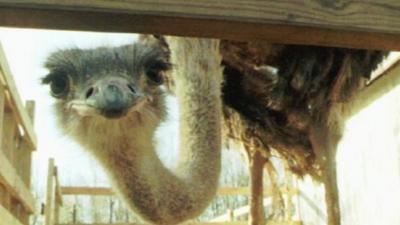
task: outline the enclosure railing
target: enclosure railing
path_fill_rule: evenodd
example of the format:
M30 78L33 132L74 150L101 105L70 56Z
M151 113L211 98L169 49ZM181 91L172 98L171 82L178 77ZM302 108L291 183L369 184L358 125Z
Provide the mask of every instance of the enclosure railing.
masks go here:
M20 98L17 92L15 84L4 53L0 43L0 225L28 225L29 221L29 217L34 211L34 199L30 191L31 177L31 157L32 151L36 149L36 137L33 129L34 105L33 101L27 101L24 107Z
M68 195L102 196L110 196L114 195L112 189L104 187L90 187L68 186L60 186L58 178L58 171L53 159L50 159L49 162L47 184L47 194L45 206L45 225L66 225L79 224L76 219L77 211L76 207L73 208L72 216L73 218L71 223L67 224L60 224L59 216L60 214L60 209L63 205L63 196ZM226 213L206 222L190 221L185 224L200 225L244 225L249 223L246 221L235 221L235 219L249 213L249 205L235 209L229 209ZM217 196L236 195L241 195L248 196L250 193L250 187L220 187L217 192ZM296 188L282 188L280 191L290 203L286 206L289 210L293 210L293 207L291 199L296 198L299 192ZM288 218L283 221L268 221L266 225L301 225L302 223L291 218ZM265 200L270 200L273 194L271 190L264 190L264 196ZM108 224L131 225L139 225L136 223L110 223ZM293 213L289 213L290 216Z

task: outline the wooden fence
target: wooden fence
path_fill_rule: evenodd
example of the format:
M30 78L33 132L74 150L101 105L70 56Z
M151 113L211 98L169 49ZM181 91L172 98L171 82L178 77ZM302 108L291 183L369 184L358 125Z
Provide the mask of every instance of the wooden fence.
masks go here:
M59 216L61 207L63 206L63 196L70 195L101 196L110 196L115 195L111 188L103 187L90 187L68 186L61 186L58 177L58 170L54 163L54 159L50 159L49 162L47 184L47 191L45 209L45 225L81 225L75 220L70 224L60 224ZM234 221L238 217L249 213L250 209L249 205L235 209L228 210L226 213L206 222L190 221L184 224L192 225L244 225L249 223L246 221ZM217 192L217 196L223 196L230 195L228 196L242 195L246 196L250 195L250 187L220 187ZM279 191L286 197L288 203L287 208L291 209L295 206L292 205L292 199L296 199L299 192L296 188L283 188ZM287 217L285 221L268 221L266 225L301 225L302 223ZM273 193L269 188L263 191L265 200L271 200ZM133 223L112 223L118 225L140 225ZM76 207L71 215L77 215ZM97 223L89 225L107 225Z
M18 94L9 68L3 51L0 44L0 225L29 225L29 217L34 211L34 199L30 191L31 175L31 153L36 147L36 137L33 129L34 105L34 101L28 101L24 107Z

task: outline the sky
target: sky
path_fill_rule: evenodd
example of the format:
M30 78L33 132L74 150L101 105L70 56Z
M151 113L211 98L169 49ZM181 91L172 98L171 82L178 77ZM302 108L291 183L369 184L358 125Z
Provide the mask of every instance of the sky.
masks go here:
M131 43L137 40L137 35L133 34L86 32L22 29L0 28L0 40L19 93L23 101L30 100L35 100L36 105L35 116L35 129L38 139L38 148L33 155L33 188L42 199L46 184L48 158L53 157L58 168L61 185L90 186L109 186L108 181L101 168L91 157L72 140L60 133L55 123L52 108L54 100L50 97L48 87L40 84L40 79L49 72L42 65L51 52L68 47L91 48L102 46L116 46ZM170 95L167 99L168 119L160 126L156 136L157 147L160 157L167 167L173 168L178 155L178 122L179 114L176 99ZM230 165L231 169L225 166L225 170L241 173L246 167L238 151L223 151L223 160L225 165Z

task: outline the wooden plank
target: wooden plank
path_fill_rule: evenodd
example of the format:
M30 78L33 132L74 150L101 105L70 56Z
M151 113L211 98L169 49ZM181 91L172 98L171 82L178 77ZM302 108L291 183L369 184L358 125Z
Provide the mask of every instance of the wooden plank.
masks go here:
M228 222L193 222L183 223L183 225L246 225L249 223L245 221L230 221ZM303 224L299 221L271 221L267 223L265 224L267 225L301 225ZM84 224L81 223L77 224L75 223L73 224L57 224L60 225L110 225L112 224L106 223ZM144 225L146 224L136 223L113 223L112 225Z
M190 222L184 223L181 225L247 225L247 222L245 221L231 221L229 222ZM57 224L60 225L110 225L112 224L107 223L103 223L87 224L79 223L75 223L73 224ZM112 225L146 225L148 224L138 223L113 223ZM283 224L281 225L285 225L287 224ZM276 225L278 225L277 223Z
M63 186L60 188L62 195L112 195L114 194L111 188L101 187L77 187L67 186Z
M151 33L186 36L211 37L215 38L241 40L264 40L275 43L316 45L359 48L385 49L400 50L400 2L396 0L380 0L358 1L353 0L335 1L318 0L302 1L256 1L222 0L216 1L200 0L92 0L88 1L72 0L0 0L0 26L40 28L100 31Z
M5 112L3 119L3 127L2 142L1 149L9 161L13 164L16 145L16 139L15 141L16 136L16 132L17 126L14 116L13 112Z
M114 193L111 188L105 187L89 187L69 186L62 186L60 188L62 195L113 195ZM250 191L249 187L220 187L217 192L217 195L250 195ZM291 189L283 188L280 191L284 194L291 193L289 194L294 194L298 193L298 190L294 188ZM264 192L264 196L272 196L272 192L270 189L266 189L262 192Z
M19 221L6 209L2 206L0 204L0 225L24 225Z
M49 160L48 167L47 184L46 195L45 214L45 225L54 225L54 218L53 211L54 213L55 195L54 178L55 172L55 168L54 159L52 158L50 159Z
M400 61L396 61L398 62L392 64L390 68L383 72L383 74L378 76L378 78L374 80L371 84L366 87L359 92L345 105L343 113L349 118L357 113L381 97L385 94L394 89L400 85Z
M5 105L5 90L4 86L0 84L0 146L2 146L3 129L4 125L4 121ZM1 152L4 149L0 149Z
M12 74L7 62L7 61L2 47L0 43L0 84L4 86L8 94L7 97L8 97L14 112L16 114L16 118L18 122L24 129L26 136L27 140L31 147L31 149L36 149L37 144L37 140L33 128L32 122L28 114L23 106L22 102L18 94Z
M5 155L0 150L0 183L4 185L14 198L18 199L22 203L25 208L27 212L32 213L34 212L34 199L29 189L18 175L15 169L12 165L7 159Z
M19 140L19 144L15 152L15 161L14 166L17 170L17 171L21 178L23 180L27 187L30 187L31 181L31 173L32 155L32 151L31 147L27 142L27 140L20 137ZM34 111L35 104L34 101L27 101L25 105L26 105L26 110L31 120L33 121Z

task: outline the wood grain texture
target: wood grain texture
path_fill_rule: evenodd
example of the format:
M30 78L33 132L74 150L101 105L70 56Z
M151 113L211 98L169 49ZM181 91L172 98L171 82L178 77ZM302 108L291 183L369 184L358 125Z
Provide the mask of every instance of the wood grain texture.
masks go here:
M59 188L63 196L64 195L114 195L114 193L111 188L103 187L89 187L67 186L63 186ZM248 187L220 187L217 191L217 195L250 195L250 188ZM290 189L284 188L279 191L284 194L296 195L299 191L296 189ZM265 197L270 196L272 195L272 191L269 189L264 189L263 193Z
M3 152L0 151L0 183L4 185L9 193L15 198L19 200L23 205L27 212L31 213L34 212L34 199L29 189L18 175L16 171Z
M2 206L0 204L0 225L24 225L19 221L6 209Z
M186 225L248 225L248 222L246 221L230 221L228 222L190 222L184 224ZM265 225L301 225L303 224L299 221L272 221L270 222L269 222ZM112 224L104 223L88 224L84 224L78 223L80 224L73 223L75 224L56 224L59 225L110 225ZM114 223L111 225L145 225L147 224L139 223Z
M292 44L302 44L346 47L400 50L400 2L396 0L378 0L358 1L352 0L332 1L320 0L298 1L281 1L199 0L95 0L82 1L76 0L0 0L0 25L7 26L60 29L125 32L154 33L172 35L210 37L225 39L246 40L264 40L277 43Z
M26 140L29 144L31 150L36 149L37 143L37 139L33 129L33 124L26 110L23 106L22 101L19 96L16 86L6 59L6 58L2 47L0 43L0 84L5 86L6 97L8 97L7 101L9 102L18 123L24 128Z

